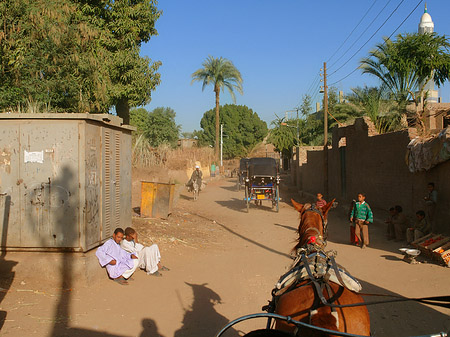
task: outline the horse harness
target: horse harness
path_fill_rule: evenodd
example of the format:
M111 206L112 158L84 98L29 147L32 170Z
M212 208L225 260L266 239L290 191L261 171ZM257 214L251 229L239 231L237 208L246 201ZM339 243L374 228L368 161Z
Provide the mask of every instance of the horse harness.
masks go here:
M340 296L345 288L357 292L361 290L361 286L358 281L346 272L337 266L335 259L335 252L325 252L322 247L316 244L307 244L305 248L299 249L295 260L289 271L280 277L278 282L272 292L272 300L262 309L271 313L275 312L276 305L280 297L295 289L306 286L311 285L315 293L314 303L309 310L309 323L320 307L327 306L331 308L331 314L336 318L336 326L339 327L339 320L336 308L341 306L334 303ZM339 285L339 289L335 294L328 282L333 282ZM328 295L328 301L324 295L324 289ZM298 335L298 329L294 332Z
M359 293L360 295L367 296L395 297L389 300L356 303L339 305L335 303L343 292L345 288L353 292L359 292L363 289L361 285L357 280L344 270L339 267L335 260L335 251L325 252L322 247L314 243L312 244L307 244L305 248L298 249L296 258L289 271L282 275L272 291L272 298L267 305L261 309L270 313L274 313L279 299L282 295L286 294L295 289L311 285L315 293L314 304L305 311L309 311L309 322L311 325L311 319L320 307L327 306L331 308L331 314L336 318L336 325L339 329L339 320L336 308L343 308L395 302L412 301L446 308L450 308L450 296L438 296L419 298L407 298L400 296L392 295ZM339 285L339 289L334 293L329 283L330 281ZM272 319L268 318L267 329L270 329ZM328 299L323 295L325 289L328 294ZM299 336L298 326L295 331L295 335Z
M320 239L325 242L327 238L328 228L328 223L325 219L323 215L323 212L319 209L313 204L308 204L310 205L304 212L304 213L309 212L313 212L319 215L321 219L323 227L323 236L324 237L320 238L320 234L318 230L315 228L311 228L307 230L316 230L317 233Z

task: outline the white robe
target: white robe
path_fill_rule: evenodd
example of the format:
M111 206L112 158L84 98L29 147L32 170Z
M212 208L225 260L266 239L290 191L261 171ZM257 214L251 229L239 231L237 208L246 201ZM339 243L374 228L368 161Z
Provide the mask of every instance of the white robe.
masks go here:
M134 272L138 264L136 259L132 259L130 254L119 246L113 239L110 239L97 249L96 254L97 257L101 266L106 268L110 277L114 279L122 276L125 278L129 278ZM116 260L116 265L111 265L109 264L113 259Z
M136 243L132 240L130 241L123 239L121 243L121 247L126 251L130 253L133 253L138 256L139 260L139 268L146 270L147 274L155 273L158 269L158 263L160 262L161 258L160 252L158 246L154 244L148 247L144 247L142 244Z

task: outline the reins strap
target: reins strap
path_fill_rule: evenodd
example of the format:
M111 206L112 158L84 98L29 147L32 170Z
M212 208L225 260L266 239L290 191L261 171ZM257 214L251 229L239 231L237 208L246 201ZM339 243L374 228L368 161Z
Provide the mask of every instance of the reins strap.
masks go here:
M314 276L312 274L308 261L305 255L303 253L302 256L302 261L307 271L308 275L313 283L315 287L317 294L317 295L321 301L324 305L329 305L329 304L324 296L321 288L319 284L316 280Z

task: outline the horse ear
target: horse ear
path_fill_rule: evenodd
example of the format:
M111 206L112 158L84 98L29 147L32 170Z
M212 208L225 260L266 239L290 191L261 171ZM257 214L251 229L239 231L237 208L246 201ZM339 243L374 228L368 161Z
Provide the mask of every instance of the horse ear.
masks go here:
M295 209L299 212L301 212L303 209L304 205L296 202L295 200L291 199L291 202Z
M326 216L328 212L331 208L336 199L334 198L333 200L328 203L323 207L322 208L322 212L324 216Z

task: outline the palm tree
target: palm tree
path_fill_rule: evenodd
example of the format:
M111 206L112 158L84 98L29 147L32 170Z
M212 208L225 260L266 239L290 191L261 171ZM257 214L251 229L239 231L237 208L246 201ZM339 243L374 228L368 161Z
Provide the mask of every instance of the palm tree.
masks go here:
M369 57L363 59L360 63L360 67L363 73L370 74L380 79L385 86L393 95L398 104L400 110L403 110L406 114L406 106L410 98L416 106L415 119L418 126L425 130L423 110L424 101L428 93L424 91L426 84L431 81L435 83L438 87L450 78L450 43L447 37L438 35L435 33L427 34L412 34L398 35L396 41L392 41L388 38L384 38L384 43L376 45L376 48L369 53Z
M397 60L394 58L396 45L389 39L385 38L383 43L376 45L375 49L369 52L369 57L361 59L360 68L363 74L370 74L380 79L383 86L391 92L402 113L406 113L406 107L411 94L417 87L420 80L416 76L415 72L410 69L405 68L401 69L394 64Z
M214 88L215 96L215 101L216 115L215 124L216 128L215 133L215 156L217 161L219 157L219 92L225 88L229 91L234 103L236 101L233 89L235 89L241 94L243 94L242 84L243 80L239 71L230 60L221 57L219 58L209 56L202 64L203 68L200 68L191 75L192 79L191 84L196 81L200 81L203 82L202 87L202 92L206 86L212 84Z
M390 131L394 131L402 127L401 120L402 113L398 109L398 107L395 101L390 99L390 93L383 84L381 87L366 87L368 86L352 88L352 93L346 97L349 103L353 105L362 112L362 114L369 117L373 123L378 133L385 133Z

